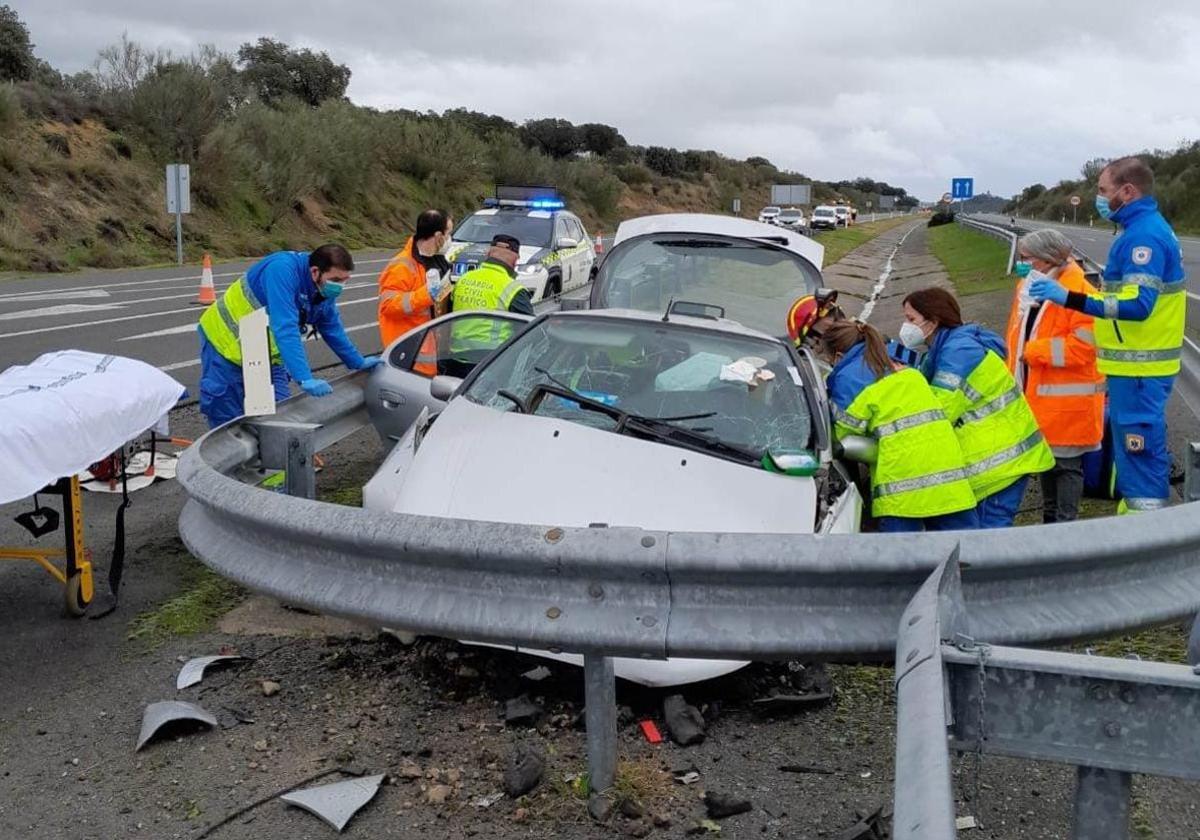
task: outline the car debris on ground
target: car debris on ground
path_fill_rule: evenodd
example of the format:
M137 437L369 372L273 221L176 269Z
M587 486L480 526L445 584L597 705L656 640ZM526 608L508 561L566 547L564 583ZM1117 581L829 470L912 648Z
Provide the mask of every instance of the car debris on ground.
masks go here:
M185 662L176 679L176 690L183 690L202 681L205 675L206 669L217 663L227 663L235 661L242 661L247 658L236 654L214 655L192 658Z
M370 776L361 777L290 792L279 797L282 801L306 810L324 821L340 833L357 812L376 795L385 777L382 773Z
M167 726L185 721L213 728L218 727L218 721L211 713L197 705L181 701L161 701L148 705L144 711L141 729L134 752L139 751Z

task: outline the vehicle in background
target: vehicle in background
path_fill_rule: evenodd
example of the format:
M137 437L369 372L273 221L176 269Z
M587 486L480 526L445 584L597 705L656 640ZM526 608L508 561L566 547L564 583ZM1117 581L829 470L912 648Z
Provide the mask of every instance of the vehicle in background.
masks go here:
M821 205L813 209L810 224L811 229L835 229L839 224L839 220L835 208L831 206Z
M774 224L781 212L781 208L777 206L767 206L762 209L758 217L758 221L762 223Z
M837 205L833 207L837 223L837 224L844 227L849 225L851 218L851 207L844 205Z
M781 211L775 221L775 224L788 229L800 231L804 229L807 225L807 221L802 211L796 208L786 208Z
M595 263L594 248L581 220L567 209L561 196L551 187L520 187L498 186L495 198L485 199L483 208L465 217L454 231L447 258L453 266L453 280L483 261L493 235L503 233L516 237L521 243L516 277L530 292L534 302L583 286L591 279Z

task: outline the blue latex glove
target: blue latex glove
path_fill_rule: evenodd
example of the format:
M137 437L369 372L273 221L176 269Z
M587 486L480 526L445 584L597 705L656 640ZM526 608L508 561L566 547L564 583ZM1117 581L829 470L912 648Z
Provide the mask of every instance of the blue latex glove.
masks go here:
M321 397L331 394L333 390L331 385L323 379L312 378L300 382L300 387L309 395L315 397Z
M357 370L371 370L384 363L380 356L368 356L363 359L362 363L358 366Z
M1048 300L1061 306L1067 302L1068 290L1058 282L1051 280L1035 280L1030 284L1029 295L1034 299L1040 302Z

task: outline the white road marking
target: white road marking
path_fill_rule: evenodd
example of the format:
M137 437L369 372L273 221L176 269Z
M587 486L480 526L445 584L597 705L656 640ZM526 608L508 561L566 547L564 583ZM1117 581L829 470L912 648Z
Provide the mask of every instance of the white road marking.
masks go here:
M122 342L126 341L153 338L162 336L186 333L197 329L197 325L189 323L183 325L121 338L117 340Z
M182 281L193 281L199 284L201 277L201 273L191 275L135 281L127 281L112 283L104 283L88 286L79 286L33 292L27 291L0 294L0 301L35 293L40 294L63 292L74 292L93 289L111 289L154 284L175 283ZM366 260L357 260L355 265L366 265L390 262L391 257ZM214 273L214 278L237 277L244 274L245 270ZM351 276L363 276L369 274L365 272ZM368 272L373 275L377 272Z
M185 307L180 309L167 310L73 324L62 325L7 333L0 333L0 339L11 338L62 330L72 330L112 323L124 322L187 313L191 313L198 318L202 310L196 307ZM365 302L377 302L378 297L373 295L366 298L343 302L339 302L339 309L343 309L349 306Z
M59 300L71 300L105 298L112 297L107 291L100 289L66 292L43 292L24 294L16 296L3 298L0 303L17 303Z
M56 306L0 314L0 320L10 320L43 317L50 317L81 313L87 313L125 308L125 304L100 304L96 305L78 304L64 304Z
M1190 291L1186 291L1187 296L1192 299L1200 301L1200 294L1195 293Z

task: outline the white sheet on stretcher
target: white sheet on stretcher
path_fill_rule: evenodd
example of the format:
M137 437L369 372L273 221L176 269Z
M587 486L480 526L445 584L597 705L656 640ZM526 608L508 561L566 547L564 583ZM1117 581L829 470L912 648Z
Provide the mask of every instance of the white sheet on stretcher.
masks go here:
M165 432L166 415L185 392L185 387L168 375L147 363L122 357L67 350L42 355L29 365L15 366L0 372L0 504L27 497L59 478L76 474L157 425Z

